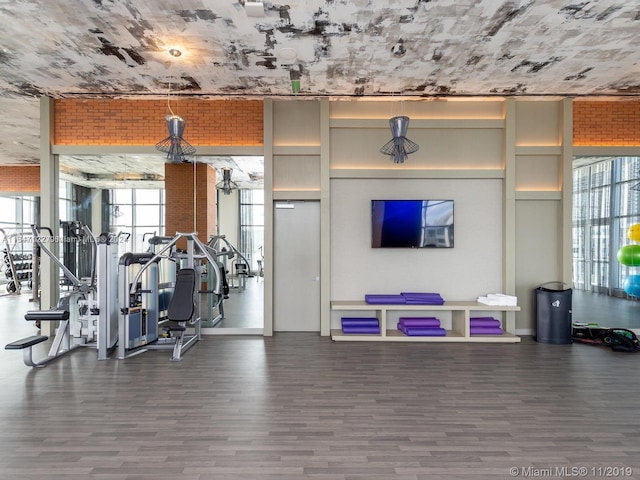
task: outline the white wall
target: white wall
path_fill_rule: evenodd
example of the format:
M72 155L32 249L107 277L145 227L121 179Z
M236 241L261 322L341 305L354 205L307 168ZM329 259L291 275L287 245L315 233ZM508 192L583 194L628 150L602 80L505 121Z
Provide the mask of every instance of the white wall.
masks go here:
M562 282L562 276L560 242L559 236L561 219L560 203L553 201L525 201L517 203L516 224L517 235L516 246L518 254L516 258L517 294L521 311L517 317L517 329L533 332L535 325L535 289L542 284L549 282ZM557 288L557 284L550 287Z
M230 243L238 248L239 242L238 234L239 230L239 209L238 205L239 199L239 195L238 190L233 189L229 195L225 195L218 189L218 215L217 219L218 233L225 236Z
M405 291L439 292L445 300L471 300L485 294L500 292L502 280L502 181L495 179L457 179L437 180L433 179L361 180L334 179L331 183L331 300L363 300L366 293L398 293ZM455 248L445 249L375 249L371 247L371 199L454 199Z
M273 102L273 134L265 144L273 170L273 196L278 200L319 199L322 207L321 230L323 262L328 262L322 277L322 335L328 335L327 323L335 326L336 314L327 310L330 300L363 300L366 293L396 293L406 290L437 291L447 300L468 301L486 293L502 292L521 296L522 312L506 314L522 333L532 330L535 313L530 301L531 288L550 280L567 280L566 266L571 254L566 232L570 221L570 184L567 173L571 160L571 110L565 100L470 99L466 100L387 102L379 101ZM371 248L371 199L453 199L455 203L455 245L453 249L389 250ZM387 119L402 113L411 117L407 137L420 145L420 150L399 166L378 151L391 137Z

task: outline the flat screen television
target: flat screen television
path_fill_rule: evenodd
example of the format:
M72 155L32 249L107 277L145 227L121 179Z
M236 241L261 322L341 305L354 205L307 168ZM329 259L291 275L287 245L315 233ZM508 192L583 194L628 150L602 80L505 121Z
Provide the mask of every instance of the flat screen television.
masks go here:
M372 248L454 248L454 200L372 200L371 204L372 232Z

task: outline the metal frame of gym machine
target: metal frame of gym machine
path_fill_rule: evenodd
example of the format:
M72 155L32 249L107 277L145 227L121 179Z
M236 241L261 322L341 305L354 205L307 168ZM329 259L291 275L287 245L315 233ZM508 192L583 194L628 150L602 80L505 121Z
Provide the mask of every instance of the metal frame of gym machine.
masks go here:
M99 360L107 359L109 352L115 345L117 338L113 335L114 313L117 313L115 297L117 284L112 280L116 278L111 271L117 263L117 249L110 248L110 234L103 234L97 240L86 225L82 226L83 234L92 247L92 269L90 278L82 280L69 270L43 242L36 226L32 224L33 241L51 260L55 265L59 267L72 288L71 292L61 298L55 309L42 311L29 311L25 316L26 321L53 321L58 322L54 339L46 357L36 362L32 357L32 347L48 339L48 336L36 335L13 342L4 348L9 349L23 350L23 361L27 366L41 367L80 347L97 347ZM99 286L96 280L96 271L103 280Z
M215 251L217 256L225 258L224 266L226 269L226 260L231 260L231 281L230 288L237 288L233 284L233 276L237 274L239 286L243 291L246 287L246 277L251 276L251 264L247 258L232 244L227 240L225 235L210 235L207 245ZM237 260L232 260L237 256Z
M124 256L120 259L118 276L120 312L119 310L117 359L124 359L148 350L161 349L172 349L172 361L181 361L182 354L201 339L200 294L217 295L217 301L213 308L222 309L221 274L216 258L215 250L201 242L195 233L178 233L155 254L144 254L139 258L131 258L130 262ZM158 263L167 258L180 262L180 268L193 268L201 279L203 271L202 261L207 260L207 280L211 281L211 268L215 276L214 287L203 291L196 287L194 294L195 309L190 324L194 331L190 336L182 329L175 329L178 335L165 338L160 336L158 331L161 323L160 314L160 289ZM187 243L187 249L184 254L171 250L183 238ZM134 264L140 265L138 271L132 276L129 267ZM174 329L168 327L169 333L174 333Z

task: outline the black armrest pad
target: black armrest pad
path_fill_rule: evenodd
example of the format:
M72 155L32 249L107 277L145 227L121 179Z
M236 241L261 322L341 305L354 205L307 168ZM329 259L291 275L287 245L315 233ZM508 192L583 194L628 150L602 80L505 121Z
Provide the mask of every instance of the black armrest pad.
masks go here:
M44 311L28 311L25 315L25 320L30 321L60 321L69 319L69 311L63 310L46 310Z

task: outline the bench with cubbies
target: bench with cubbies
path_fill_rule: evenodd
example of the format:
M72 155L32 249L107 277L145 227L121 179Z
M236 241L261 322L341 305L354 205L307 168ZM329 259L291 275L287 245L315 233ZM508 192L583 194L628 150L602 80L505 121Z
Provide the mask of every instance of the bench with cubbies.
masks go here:
M480 342L503 343L518 343L521 339L515 333L515 320L506 318L502 320L502 327L505 332L501 335L470 335L470 320L472 314L492 312L513 312L521 310L519 306L489 305L483 304L476 301L446 301L443 305L413 304L369 304L364 301L331 301L331 307L332 311L349 312L373 312L380 323L380 334L345 334L339 329L331 329L331 338L335 341L389 341L412 342ZM426 313L437 315L437 312L451 312L451 329L446 331L446 336L408 336L396 329L396 325L388 325L387 314L391 311L395 312Z

